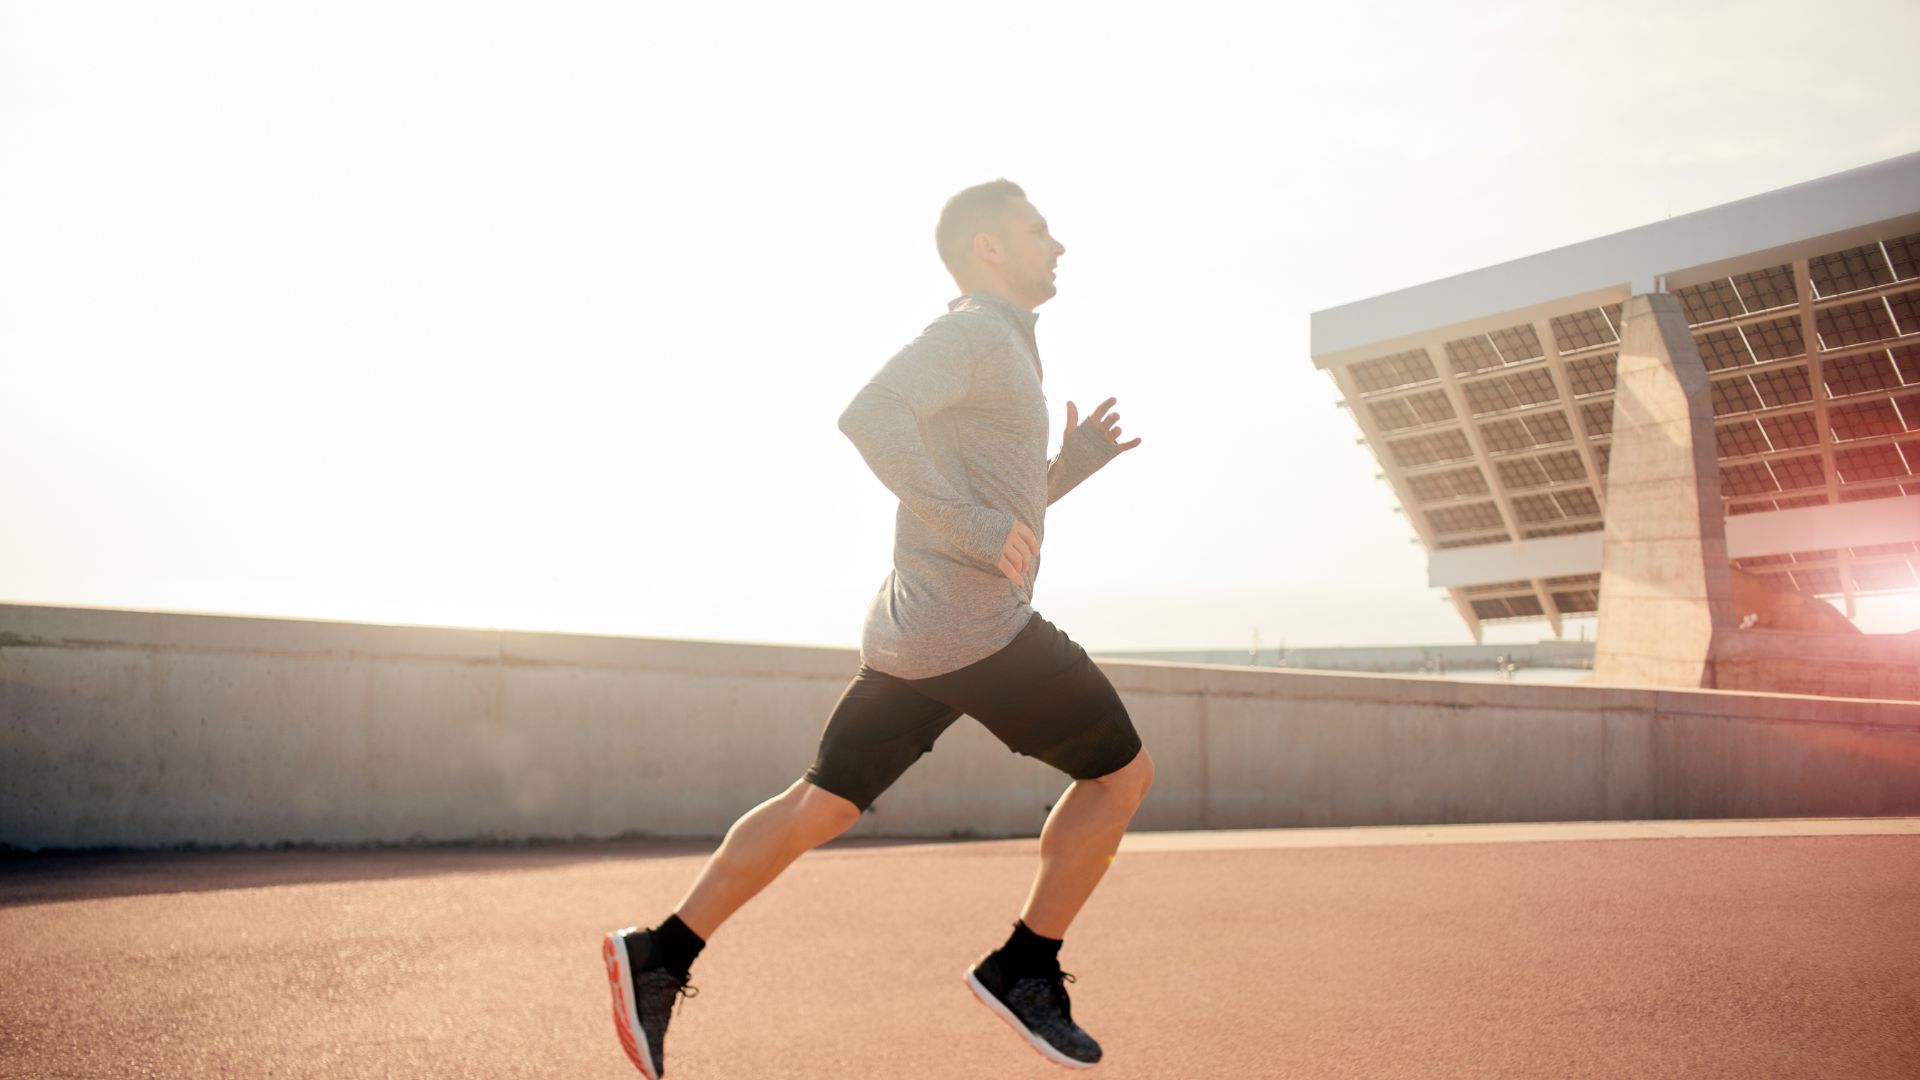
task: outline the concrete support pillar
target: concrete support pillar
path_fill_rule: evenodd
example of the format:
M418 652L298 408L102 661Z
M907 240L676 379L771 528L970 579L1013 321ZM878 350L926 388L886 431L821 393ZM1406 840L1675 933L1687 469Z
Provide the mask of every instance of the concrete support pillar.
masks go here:
M1665 293L1632 296L1626 303L1615 400L1594 671L1597 682L1692 688L1713 687L1715 650L1736 629L1708 379L1678 299Z

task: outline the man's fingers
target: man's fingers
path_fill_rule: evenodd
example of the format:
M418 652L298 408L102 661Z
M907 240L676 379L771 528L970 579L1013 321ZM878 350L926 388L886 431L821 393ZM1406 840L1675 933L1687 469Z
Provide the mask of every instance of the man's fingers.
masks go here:
M1023 523L1016 519L1010 531L997 564L998 569L1013 582L1025 586L1024 574L1031 567L1040 545L1031 530Z
M1097 421L1101 421L1107 410L1114 406L1117 402L1117 397L1110 397L1103 402L1090 415L1090 419Z
M1068 400L1067 405L1065 432L1070 432L1078 425L1078 416L1076 407L1074 402Z
M1120 418L1120 414L1116 412L1111 414L1104 419L1104 423L1110 427L1118 422Z
M1138 437L1126 443L1118 445L1118 450L1123 452L1139 446L1143 442L1141 438Z
M1022 522L1015 518L996 565L997 569L1012 582L1025 587L1024 573L1031 568L1039 548L1038 542L1032 531Z

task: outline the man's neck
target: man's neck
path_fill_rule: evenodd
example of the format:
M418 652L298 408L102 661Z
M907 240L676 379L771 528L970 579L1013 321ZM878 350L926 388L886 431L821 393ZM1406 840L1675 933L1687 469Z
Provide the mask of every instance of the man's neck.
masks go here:
M975 295L991 295L1022 311L1032 313L1038 305L1037 303L1027 303L1015 298L1010 291L999 285L976 283L961 286L964 294Z

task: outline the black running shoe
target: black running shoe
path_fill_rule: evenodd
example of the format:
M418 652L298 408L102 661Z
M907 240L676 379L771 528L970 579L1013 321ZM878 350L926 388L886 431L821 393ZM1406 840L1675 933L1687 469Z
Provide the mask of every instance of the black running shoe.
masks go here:
M664 1073L664 1038L677 998L696 996L697 989L688 985L685 979L660 966L648 967L651 951L651 932L629 927L607 933L603 943L603 957L612 995L613 1020L623 1049L647 1080L660 1080Z
M1024 972L1010 975L1002 968L998 951L985 957L966 975L966 983L977 998L1025 1039L1039 1054L1062 1066L1077 1069L1090 1068L1101 1060L1102 1052L1099 1044L1073 1021L1065 983L1074 981L1074 977L1056 968L1046 972Z

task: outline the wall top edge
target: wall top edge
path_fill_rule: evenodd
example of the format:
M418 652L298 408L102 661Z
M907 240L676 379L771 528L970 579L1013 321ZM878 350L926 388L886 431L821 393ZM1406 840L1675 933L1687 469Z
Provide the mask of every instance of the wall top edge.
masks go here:
M850 649L411 626L7 604L0 604L0 672L9 652L36 648L238 653L375 662L430 662L693 671L721 676L769 675L845 680L857 669L857 653ZM1315 671L1103 658L1098 663L1120 690L1144 693L1312 701L1376 701L1417 707L1470 710L1478 706L1531 707L1556 711L1621 710L1725 718L1727 697L1742 699L1748 718L1920 727L1920 703L1714 690L1681 690L1593 684L1524 684L1435 679L1415 674Z
M591 666L779 671L805 674L850 672L855 650L829 647L580 634L546 631L366 623L257 616L10 604L0 604L0 651L15 648L112 648L376 659L407 659L477 664Z

